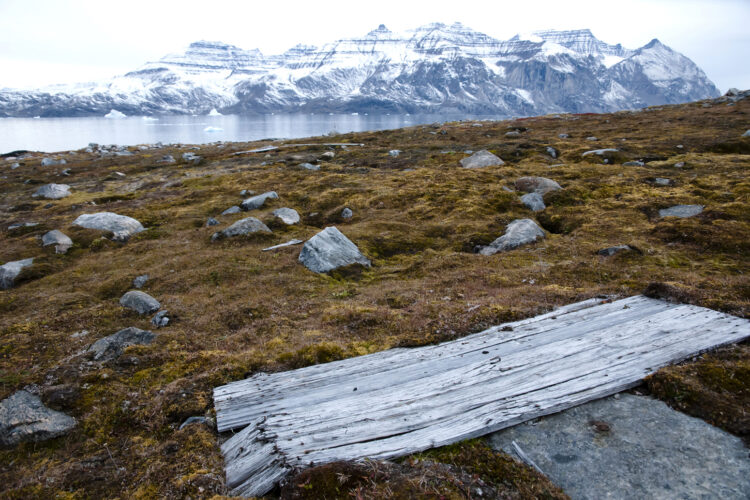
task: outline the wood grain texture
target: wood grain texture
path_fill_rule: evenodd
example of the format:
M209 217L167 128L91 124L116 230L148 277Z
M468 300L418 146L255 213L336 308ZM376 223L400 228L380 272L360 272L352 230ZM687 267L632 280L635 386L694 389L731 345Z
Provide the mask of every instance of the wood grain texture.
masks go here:
M227 486L237 495L263 495L292 468L341 460L396 457L482 435L630 388L659 368L720 345L737 342L750 336L750 321L707 309L637 296L621 300L589 299L533 318L497 326L471 336L438 345L411 349L394 349L370 355L274 374L264 373L214 389L214 399L219 431L245 428L221 446L226 460Z

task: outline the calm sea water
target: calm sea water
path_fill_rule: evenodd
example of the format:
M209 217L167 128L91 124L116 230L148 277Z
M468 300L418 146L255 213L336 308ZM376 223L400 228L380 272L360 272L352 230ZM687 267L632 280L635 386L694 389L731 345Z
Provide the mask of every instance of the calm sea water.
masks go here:
M120 119L96 118L0 118L0 153L16 150L26 150L51 152L84 148L90 143L126 145L147 144L159 142L168 143L198 144L220 141L249 141L267 138L297 138L323 135L333 131L346 132L391 129L429 123L466 119L487 119L500 117L436 114L432 115L296 114L276 114L256 116L167 116L156 119L140 117L128 117Z

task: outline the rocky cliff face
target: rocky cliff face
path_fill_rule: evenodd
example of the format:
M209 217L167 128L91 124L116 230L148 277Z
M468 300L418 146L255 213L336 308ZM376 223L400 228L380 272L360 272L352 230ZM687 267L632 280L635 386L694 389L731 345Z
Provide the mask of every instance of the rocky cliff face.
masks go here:
M456 23L452 25L433 23L399 35L382 26L361 38L340 40L321 47L298 45L281 55L265 56L258 50L244 50L228 44L202 41L191 44L185 53L170 55L108 82L54 87L31 91L0 90L0 116L71 116L104 115L113 108L128 115L144 115L178 113L203 114L214 108L226 113L307 112L464 112L506 115L529 115L556 112L598 112L696 100L720 95L718 89L692 61L656 40L634 51L600 41L588 30L539 32L500 41Z

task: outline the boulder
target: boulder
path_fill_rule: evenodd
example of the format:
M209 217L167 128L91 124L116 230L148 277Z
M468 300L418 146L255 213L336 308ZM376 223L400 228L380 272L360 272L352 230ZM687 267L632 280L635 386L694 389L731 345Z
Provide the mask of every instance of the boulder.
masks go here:
M220 224L219 221L212 217L209 217L206 222L206 226L208 227L215 226ZM238 209L239 211L239 207L237 207Z
M168 310L161 310L154 315L151 320L151 324L157 328L164 327L168 325L170 321L169 314Z
M750 129L747 130L747 131L742 134L742 137L750 137Z
M150 344L155 337L154 333L133 327L128 327L117 332L111 335L98 340L88 348L87 353L91 354L95 361L109 361L115 359L120 356L126 347L133 345L139 345Z
M347 207L343 209L340 215L342 219L349 219L353 217L353 213L351 209Z
M175 163L176 161L172 155L163 155L161 160L160 161L160 162L165 163Z
M562 189L562 187L556 182L550 179L542 177L521 177L514 183L517 190L529 193L530 192L538 193L538 194L543 195L549 192Z
M274 210L272 213L273 216L278 219L282 222L287 225L291 225L296 224L300 221L300 215L293 209L284 207Z
M486 150L482 150L475 153L470 157L459 160L463 168L479 168L491 166L499 166L504 164L503 160Z
M487 246L480 249L479 253L483 255L493 255L496 253L509 250L514 249L522 245L528 244L546 236L544 232L532 219L517 219L510 223L506 228L505 233Z
M692 217L701 213L704 207L701 205L678 205L659 210L659 217L665 217L672 216L682 218Z
M113 239L119 241L126 241L131 236L146 230L139 221L133 218L110 212L101 212L97 213L80 215L72 224L85 228L113 232Z
M393 149L395 150L390 150L388 154L393 157L398 157L402 151L397 149Z
M39 197L47 199L61 199L66 197L70 195L70 186L65 184L56 184L52 183L41 186L31 197Z
M4 265L0 266L0 289L10 289L14 284L15 280L23 268L33 264L33 258L23 259L24 260L6 262Z
M224 238L239 236L260 232L271 233L271 231L266 225L256 218L252 217L248 217L237 221L225 229L213 234L211 240L214 241Z
M220 214L223 215L229 215L233 214L238 213L242 210L240 207L235 205L227 209Z
M270 191L254 196L243 201L240 206L242 210L246 211L261 208L265 204L266 200L279 198L275 191Z
M72 417L46 407L37 396L21 389L0 402L0 445L8 447L17 445L22 442L38 442L61 436L71 431L76 425L76 420Z
M316 171L320 169L320 165L316 165L306 162L297 165L301 168L307 170Z
M347 237L334 226L326 228L308 240L304 245L299 257L300 262L313 272L322 273L328 272L341 267L353 264L360 264L366 267L370 267L371 263Z
M536 192L532 192L526 194L521 197L521 201L531 210L535 212L544 210L546 207L543 200L542 195Z
M122 306L133 310L140 314L148 314L157 311L160 307L160 302L143 291L128 291L121 297L120 302Z
M43 246L55 245L55 251L59 254L64 254L73 244L73 240L59 230L53 230L46 233L42 236L42 242Z
M141 289L146 283L149 279L149 275L148 274L144 274L138 276L134 278L132 283L134 288Z

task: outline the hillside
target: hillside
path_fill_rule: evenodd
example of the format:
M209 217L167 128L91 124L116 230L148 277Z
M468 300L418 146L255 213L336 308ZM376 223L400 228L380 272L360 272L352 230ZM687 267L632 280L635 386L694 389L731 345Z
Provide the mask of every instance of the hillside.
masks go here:
M247 50L221 42L201 41L192 43L183 53L171 54L108 81L54 86L32 90L0 89L0 116L34 117L77 116L103 116L114 109L127 115L206 114L212 110L237 114L358 112L383 113L469 113L508 117L563 112L606 112L661 104L680 103L718 96L719 91L695 63L656 39L635 50L608 44L596 38L590 30L545 31L498 40L458 23L450 25L434 23L396 34L383 25L361 37L334 41L321 47L299 44L280 55L264 55L257 49Z
M202 498L225 494L219 437L212 427L211 389L257 372L285 370L403 346L414 346L457 338L493 325L550 311L553 307L600 295L629 296L643 292L750 317L750 179L750 98L737 97L609 114L553 115L503 122L459 122L291 141L98 148L51 154L13 151L0 162L3 195L0 263L35 258L0 296L0 401L25 388L49 406L75 418L78 425L61 438L0 449L0 496L11 498ZM416 456L396 465L370 464L365 471L351 464L310 475L295 498L324 491L336 475L374 477L367 494L376 499L396 484L413 497L426 476L450 498L463 498L446 481L477 473L494 488L510 487L516 498L564 494L508 459L474 441ZM749 348L740 344L660 372L643 387L676 406L741 436L748 436ZM300 245L261 251L293 239L305 240L334 225L372 261L372 267L350 266L321 275L299 264ZM516 219L532 219L545 230L543 240L493 255L477 254ZM121 242L103 232L71 225L80 215L108 211L137 219L146 229ZM118 302L137 277L148 274L141 288L168 309L169 324L160 328ZM155 333L152 343L130 346L109 359L84 352L91 344L130 326ZM546 177L563 187L542 195L546 209L534 213L520 201L525 176ZM213 234L246 217L257 217L273 231L213 240ZM251 195L270 191L279 194L257 210L219 215ZM459 161L485 148L505 161L503 165L463 169ZM40 237L57 228L73 240L65 254L41 245ZM47 200L31 196L46 183L70 185L70 196ZM681 219L658 212L677 205L703 205L702 213ZM298 211L301 221L289 226L270 213L284 206ZM334 487L343 495L359 486L346 480ZM206 422L178 428L192 416L207 417ZM619 245L631 247L610 256L598 251ZM233 154L268 146L268 151Z

